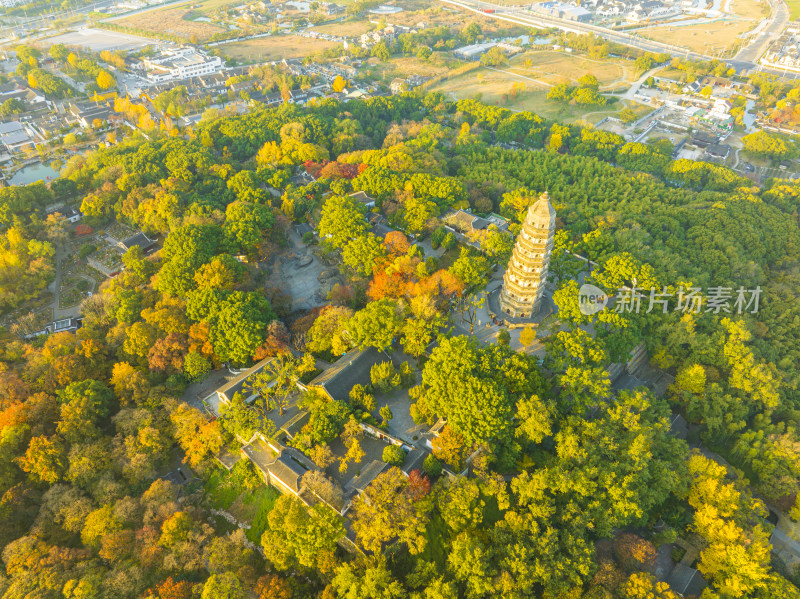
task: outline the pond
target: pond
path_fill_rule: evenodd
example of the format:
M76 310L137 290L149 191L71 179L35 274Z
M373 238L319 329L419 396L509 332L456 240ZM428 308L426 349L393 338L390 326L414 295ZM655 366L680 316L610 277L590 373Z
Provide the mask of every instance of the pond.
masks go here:
M25 167L15 173L8 181L9 185L25 185L42 180L48 182L58 177L59 173L47 165L40 163L36 163Z

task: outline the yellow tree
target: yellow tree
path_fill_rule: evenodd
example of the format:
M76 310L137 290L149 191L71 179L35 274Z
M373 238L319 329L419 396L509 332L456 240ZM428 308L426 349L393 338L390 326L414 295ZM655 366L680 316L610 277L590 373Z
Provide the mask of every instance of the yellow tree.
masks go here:
M115 86L116 82L113 76L108 72L103 70L97 75L96 80L97 84L100 88L104 90L109 89Z
M348 82L343 78L339 75L337 75L332 84L332 90L338 93L344 90L347 86Z
M769 578L770 548L767 534L761 521L764 511L761 502L752 498L744 488L737 488L737 483L726 479L726 468L698 453L689 458L689 467L693 480L688 499L690 505L695 509L694 530L707 541L701 552L698 568L702 574L711 580L719 591L726 596L735 597L749 596L766 585Z
M522 330L520 334L520 343L525 347L529 346L536 340L537 334L536 329L532 326L529 325Z

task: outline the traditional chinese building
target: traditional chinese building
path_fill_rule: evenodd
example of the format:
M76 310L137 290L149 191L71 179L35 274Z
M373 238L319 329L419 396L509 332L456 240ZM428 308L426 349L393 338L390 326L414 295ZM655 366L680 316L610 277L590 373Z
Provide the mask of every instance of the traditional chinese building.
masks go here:
M512 255L505 273L502 289L499 300L500 307L503 313L518 318L529 318L536 314L540 306L545 286L555 230L556 214L546 192L528 210L522 229L515 243Z

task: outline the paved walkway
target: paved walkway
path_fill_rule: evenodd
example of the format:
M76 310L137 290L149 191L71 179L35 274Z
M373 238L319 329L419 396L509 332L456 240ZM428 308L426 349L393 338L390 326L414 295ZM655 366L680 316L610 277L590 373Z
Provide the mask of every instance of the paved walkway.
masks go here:
M54 280L50 287L53 291L54 299L52 306L53 320L61 320L59 319L78 317L81 313L81 308L80 304L64 309L59 309L59 293L61 286L61 280L63 275L61 266L61 262L67 255L63 246L56 249L55 259L56 261L56 275Z

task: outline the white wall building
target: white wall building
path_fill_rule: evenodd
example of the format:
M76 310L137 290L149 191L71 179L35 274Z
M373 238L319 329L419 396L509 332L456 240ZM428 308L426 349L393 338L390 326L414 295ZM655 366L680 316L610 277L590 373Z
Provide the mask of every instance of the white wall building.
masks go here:
M185 79L214 73L222 68L222 61L220 57L211 57L193 48L180 48L164 51L160 57L143 59L143 65L146 71L147 78L155 83Z

